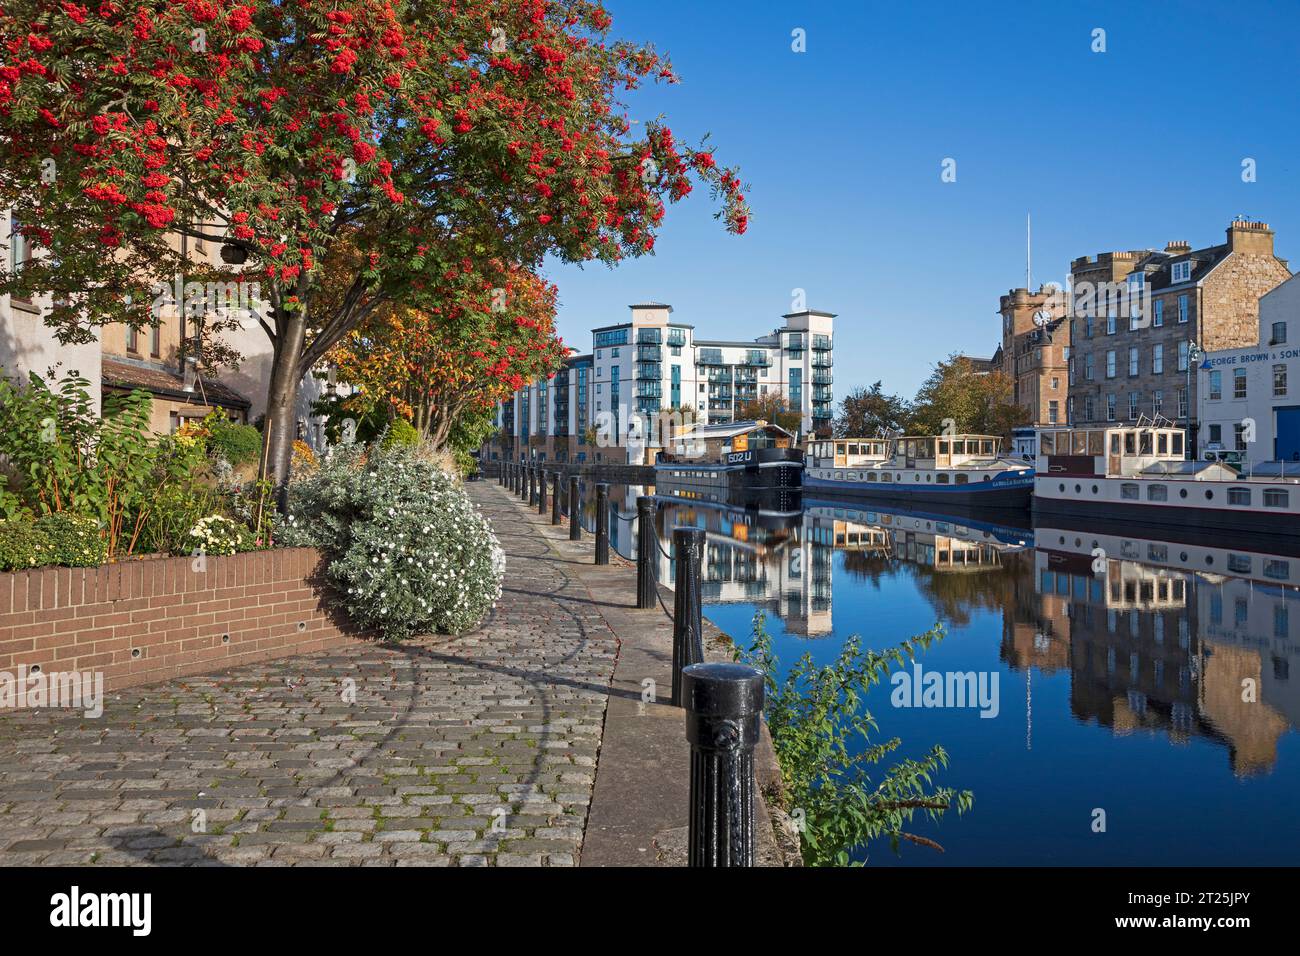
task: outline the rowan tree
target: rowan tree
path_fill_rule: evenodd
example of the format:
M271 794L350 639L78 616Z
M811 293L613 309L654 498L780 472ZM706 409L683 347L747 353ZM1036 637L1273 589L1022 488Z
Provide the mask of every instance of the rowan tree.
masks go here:
M676 80L667 61L649 47L611 39L609 13L592 0L107 0L96 3L6 0L0 17L0 206L14 209L35 260L0 282L0 291L55 297L46 318L64 341L85 341L104 322L150 323L148 285L171 281L181 268L175 235L222 243L269 305L258 319L272 343L265 454L277 483L288 478L298 383L344 335L387 302L422 305L420 298L467 248L475 261L499 260L534 269L547 253L563 261L616 261L651 251L667 204L685 197L695 181L707 185L730 232L744 232L749 215L737 172L718 166L706 145L682 147L661 119L634 128L619 97L644 82ZM318 265L342 242L361 253L351 280L327 292Z

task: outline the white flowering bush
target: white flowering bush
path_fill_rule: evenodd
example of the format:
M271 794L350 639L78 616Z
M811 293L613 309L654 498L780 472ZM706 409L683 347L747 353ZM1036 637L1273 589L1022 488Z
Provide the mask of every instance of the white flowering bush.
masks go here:
M188 544L196 551L215 556L230 555L251 549L251 536L248 528L239 522L223 515L214 514L201 519L193 526L186 536Z
M386 639L403 639L419 633L462 633L478 624L500 597L505 557L489 523L476 509L458 482L410 447L339 447L316 471L293 480L289 490L289 512L276 533L278 544L318 546L327 558L326 574L355 623L378 631Z

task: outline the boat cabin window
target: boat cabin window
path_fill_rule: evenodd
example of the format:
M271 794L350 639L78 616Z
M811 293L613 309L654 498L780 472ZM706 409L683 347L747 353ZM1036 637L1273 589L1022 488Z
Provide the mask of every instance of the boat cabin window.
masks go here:
M1168 501L1168 489L1166 485L1157 484L1148 487L1148 500L1155 501Z
M938 444L939 454L942 455L948 455L949 453L950 443L946 440L940 440Z
M1139 435L1139 455L1148 456L1152 454L1152 445L1153 437L1151 431L1142 431Z
M836 443L836 455L844 455L846 452L846 443Z
M1136 435L1132 432L1124 432L1124 455L1131 456L1136 453Z
M873 482L877 481L877 475L873 472L867 472L867 479L869 482Z
M1289 501L1289 495L1288 491L1280 489L1266 489L1263 494L1264 502L1264 507L1287 508Z
M1246 506L1251 506L1251 490L1247 488L1230 488L1228 492L1228 502L1231 505Z
M1140 488L1138 484L1134 483L1125 483L1121 485L1121 498L1127 500L1140 500Z
M1162 455L1168 455L1168 434L1165 432L1161 432L1157 434L1157 454Z
M1117 457L1120 453L1120 437L1119 433L1112 433L1110 436L1110 449L1109 454Z
M968 476L965 474L955 474L954 484L964 484L968 483Z
M892 481L892 477L890 473L886 472L882 472L880 477L881 481L888 482Z
M1180 431L1174 431L1171 436L1171 455L1178 457L1182 457L1184 453L1184 434Z
M994 442L991 440L982 440L980 444L980 453L983 455L994 455Z
M937 483L942 484L949 484L949 475L941 472L937 474L935 479Z

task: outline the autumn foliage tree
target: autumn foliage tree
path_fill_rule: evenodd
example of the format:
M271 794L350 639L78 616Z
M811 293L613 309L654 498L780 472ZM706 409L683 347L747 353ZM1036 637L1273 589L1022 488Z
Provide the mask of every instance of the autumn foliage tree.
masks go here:
M465 255L535 268L543 257L611 262L651 251L666 207L702 182L723 205L717 212L732 233L744 232L749 217L737 172L717 166L711 150L680 146L665 123L653 120L634 130L618 97L646 81L674 80L670 65L651 48L611 39L608 12L588 0L149 0L6 0L0 12L0 208L13 208L36 260L0 281L0 291L54 297L46 318L64 341L86 341L103 322L150 323L148 297L138 292L179 273L175 235L223 243L269 306L259 319L275 355L268 387L267 456L277 481L288 477L298 383L344 336L389 302L421 306L443 273ZM360 252L354 273L340 286L323 284L319 265L343 242Z
M363 415L380 406L410 421L428 443L443 448L456 423L465 417L487 415L497 402L533 380L555 374L567 351L555 332L556 287L520 266L485 271L468 261L446 271L424 307L390 306L373 313L329 353L340 379L359 390L344 400L344 407Z
M936 363L930 375L920 388L910 408L907 427L912 434L938 435L950 429L957 432L997 435L1010 437L1011 429L1028 421L1028 411L1013 402L1013 384L1008 376L999 370L987 372L977 369L968 357L955 354Z

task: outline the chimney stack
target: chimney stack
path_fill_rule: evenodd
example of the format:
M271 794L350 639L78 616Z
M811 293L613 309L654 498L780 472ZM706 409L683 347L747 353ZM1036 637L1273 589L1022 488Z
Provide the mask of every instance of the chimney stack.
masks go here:
M1226 231L1228 247L1235 253L1273 256L1274 252L1274 234L1267 223L1239 218L1233 221Z

